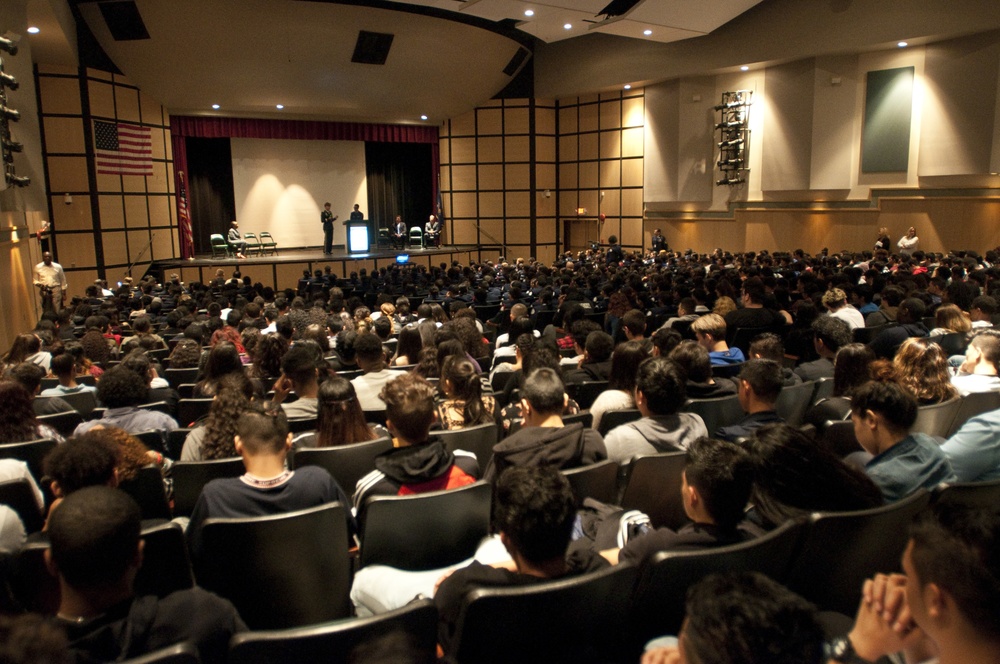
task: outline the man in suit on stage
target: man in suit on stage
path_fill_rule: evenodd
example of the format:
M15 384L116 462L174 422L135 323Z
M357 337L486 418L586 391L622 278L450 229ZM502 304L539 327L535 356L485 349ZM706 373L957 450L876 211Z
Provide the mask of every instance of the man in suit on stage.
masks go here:
M333 223L339 217L331 212L331 203L328 202L324 204L324 209L321 215L321 221L324 232L324 255L328 255L332 254L333 231ZM357 204L354 209L357 209Z
M360 205L356 203L353 210L350 214L350 221L364 221L364 213L360 211Z
M425 226L424 232L425 242L425 246L438 246L439 244L441 229L441 225L436 215L431 214L428 221Z
M407 240L407 228L400 215L396 215L395 221L392 232L393 241L396 247L400 249L404 248Z

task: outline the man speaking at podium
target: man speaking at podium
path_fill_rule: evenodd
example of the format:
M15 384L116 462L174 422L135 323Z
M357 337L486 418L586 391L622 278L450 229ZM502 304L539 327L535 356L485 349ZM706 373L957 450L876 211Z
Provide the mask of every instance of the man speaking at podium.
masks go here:
M324 232L324 255L332 255L333 230L333 223L339 217L331 212L331 203L327 202L324 205L324 209L321 214L321 221Z

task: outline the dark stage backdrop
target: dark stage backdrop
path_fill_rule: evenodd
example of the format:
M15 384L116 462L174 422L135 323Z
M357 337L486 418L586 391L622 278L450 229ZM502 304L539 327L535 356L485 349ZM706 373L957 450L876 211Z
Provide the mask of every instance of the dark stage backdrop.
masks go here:
M418 226L422 229L429 215L435 208L433 185L434 165L432 159L432 146L425 143L396 143L366 142L365 151L368 194L368 214L378 227L389 228L394 221L396 215L400 215L408 227Z
M227 236L231 221L236 217L230 138L195 138L187 137L186 141L189 195L194 244L196 253L211 253L210 234L217 233Z

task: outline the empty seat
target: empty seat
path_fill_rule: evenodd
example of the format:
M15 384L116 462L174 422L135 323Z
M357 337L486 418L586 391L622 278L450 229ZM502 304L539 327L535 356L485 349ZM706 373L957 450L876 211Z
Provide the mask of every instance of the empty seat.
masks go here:
M67 437L71 436L76 428L83 420L82 416L76 410L49 415L38 416L37 419L40 424L44 424L51 427L61 435Z
M43 460L50 451L56 447L56 441L46 438L31 441L0 444L0 458L11 458L23 461L27 464L29 470L36 481L40 481L43 474L42 465Z
M164 370L164 377L173 389L177 389L184 384L194 384L197 380L199 374L199 370L196 366L189 368L169 368Z
M710 436L721 427L734 424L744 417L744 412L736 394L729 396L707 399L699 399L691 400L681 409L687 412L698 414L705 424Z
M781 389L775 407L778 414L789 426L799 426L802 422L806 412L811 404L815 390L814 382L805 382L797 385L786 386Z
M668 527L677 530L689 521L684 510L681 495L681 477L686 461L686 452L679 451L639 457L631 462L626 470L627 474L621 505L627 509L639 510L648 515L654 527Z
M203 525L201 537L201 555L195 562L195 573L199 585L231 600L250 629L277 629L301 626L348 617L351 613L349 595L351 574L348 553L348 534L344 505L333 503L280 515L245 518L209 518Z
M961 397L955 397L944 402L937 404L922 406L918 407L916 420L911 428L912 432L924 433L931 436L944 437L950 433L955 418L961 408Z
M586 498L591 498L606 503L613 503L617 500L619 467L613 460L606 460L600 462L572 469L561 471L568 479L576 497L579 503Z
M358 481L375 468L375 458L380 454L393 448L390 438L379 438L374 440L345 445L320 448L305 448L296 450L294 457L294 467L299 468L309 465L315 465L326 469L348 495L352 494Z
M581 409L589 409L600 394L608 388L608 381L585 381L580 383L570 383L566 385L566 390L570 397L575 400Z
M174 481L174 516L190 516L205 484L215 478L238 477L246 471L241 458L237 458L191 462L177 462L173 464L171 474Z
M1000 408L1000 391L970 393L961 398L961 403L946 437L950 437L970 419L978 415Z
M481 471L484 472L493 454L493 448L498 442L498 429L496 424L490 423L455 430L435 431L431 435L444 441L448 451L463 450L475 454Z
M171 519L171 512L167 501L162 474L158 466L150 465L139 469L135 477L120 481L119 488L132 496L140 507L143 519Z
M605 438L610 431L619 426L641 419L642 415L638 409L624 409L605 412L602 417L597 431Z
M204 417L208 415L213 399L211 398L194 398L190 399L179 399L177 406L177 421L180 426L184 427L188 427L192 426Z

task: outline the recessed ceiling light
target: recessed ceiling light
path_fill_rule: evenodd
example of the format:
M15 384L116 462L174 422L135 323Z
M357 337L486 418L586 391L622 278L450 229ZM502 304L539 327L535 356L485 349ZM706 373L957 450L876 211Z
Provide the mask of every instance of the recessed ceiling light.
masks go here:
M212 104L212 108L216 110L218 110L220 107L220 105L218 104Z
M630 85L632 84L625 84L624 87L625 90L630 90L632 86Z
M898 47L903 48L909 45L908 44L906 41L901 41L897 43L897 45Z
M284 107L285 106L281 104L277 104L276 107L278 110L282 110Z
M740 69L742 71L747 71L749 70L749 66L743 65L745 66L741 66Z
M524 15L528 17L530 17L534 15L534 10L528 9L524 11Z
M643 31L643 33L645 36L649 36L652 34L652 30L651 29L647 29Z
M26 29L26 31L30 34L37 34L41 31L38 27L34 26L31 26Z
M422 115L421 114L420 119L425 121L428 120L428 116L426 115Z
M572 29L572 25L573 24L567 23L563 25L564 29L568 30Z

